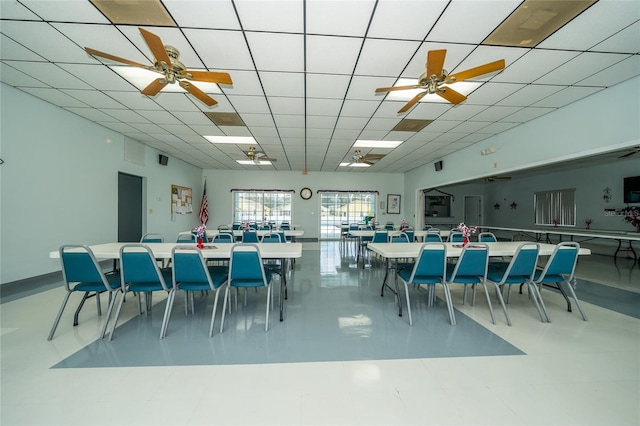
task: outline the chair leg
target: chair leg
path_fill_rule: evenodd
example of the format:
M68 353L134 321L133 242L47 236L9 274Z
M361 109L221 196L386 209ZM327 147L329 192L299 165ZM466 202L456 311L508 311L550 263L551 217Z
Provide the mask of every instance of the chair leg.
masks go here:
M221 288L218 288L215 293L213 308L213 311L211 320L209 333L209 337L212 337L214 328L215 320L219 295Z
M265 331L265 332L268 331L269 323L270 300L271 292L271 284L270 282L267 286L266 314Z
M409 318L409 325L412 326L412 316L411 312L410 299L408 286L406 281L403 280L405 291L407 307L407 310Z
M63 302L54 322L51 330L49 335L47 339L48 341L52 340L53 337L61 317L67 303L71 294L71 292L67 292L63 300Z
M448 285L444 280L442 283L449 314L451 325L454 326L456 325L455 314L454 312L452 299Z
M486 298L490 312L491 318L493 324L496 324L494 313L492 308L492 304L490 298L490 296L488 290L484 281L482 281L481 284L483 286ZM475 291L474 289L474 293L475 295Z
M77 326L79 322L78 320L79 314L83 307L86 301L90 294L89 292L85 292L82 299L79 304L74 314L73 326Z
M113 321L110 332L109 336L108 341L112 341L112 340L117 323L125 297L125 293L123 292L120 299L117 310L116 309L116 314Z
M529 293L533 299L540 316L542 322L551 322L547 311L541 296L536 285L531 282L527 283L529 289Z
M565 283L566 283L570 293L575 303L578 308L583 320L584 321L588 321L588 320L585 314L582 309L579 301L576 295L572 285L569 282L565 281ZM559 286L563 284L564 283L559 283Z
M165 306L165 310L164 314L159 338L162 339L165 337L172 309L173 302L175 295L175 289L171 288L168 293Z
M223 300L223 307L222 316L221 320L220 333L223 333L225 317L226 312L227 308L227 304L230 304L229 295L229 287L231 287L227 285L227 287L225 290L225 292Z
M499 285L495 283L494 284L496 287L496 294L499 301L503 309L507 323L510 327L512 324L509 315L507 311L504 299L502 295L502 292ZM511 285L510 287L509 285L509 291L510 289Z
M107 314L101 331L100 338L101 339L103 339L106 333L106 332L108 325L115 303L116 297L113 296L113 292L109 292L109 302Z

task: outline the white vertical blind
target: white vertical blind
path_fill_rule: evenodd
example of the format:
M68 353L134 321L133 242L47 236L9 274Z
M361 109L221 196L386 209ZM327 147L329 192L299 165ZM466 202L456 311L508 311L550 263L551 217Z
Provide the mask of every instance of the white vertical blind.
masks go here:
M535 224L540 225L576 226L576 220L575 187L574 189L553 190L534 193Z

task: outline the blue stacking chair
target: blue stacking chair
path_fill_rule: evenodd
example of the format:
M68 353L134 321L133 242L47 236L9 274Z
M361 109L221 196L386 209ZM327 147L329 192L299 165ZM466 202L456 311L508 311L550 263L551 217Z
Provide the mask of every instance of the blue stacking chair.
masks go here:
M194 243L196 242L195 235L191 232L182 232L178 234L176 241L176 242L181 244L188 243Z
M486 243L475 243L472 245L468 245L462 248L461 255L455 264L448 263L447 268L447 276L446 280L448 284L456 283L464 285L463 305L466 301L467 286L471 285L473 288L472 306L475 304L475 286L480 283L484 289L491 316L492 322L495 325L495 320L489 294L486 285L486 281L488 270L489 249Z
M387 242L396 243L406 243L410 242L410 240L406 232L399 232L398 233L394 233L389 235L389 241Z
M494 265L490 265L487 277L487 281L495 283L497 296L502 306L508 325L512 325L501 291L504 286L508 286L508 294L510 295L512 285L528 284L530 298L534 301L542 322L546 322L546 308L544 316L539 304L540 296L537 287L532 281L534 276L538 259L540 247L538 243L527 242L520 244L510 262L504 264Z
M269 321L269 314L271 294L271 284L273 272L265 269L260 254L257 244L237 244L232 247L230 256L228 281L223 302L223 308L220 332L222 333L224 329L224 324L227 307L230 303L230 288L240 289L267 287L265 331L268 331ZM236 312L237 310L237 293L236 295Z
M234 242L233 237L233 235L227 232L221 232L213 238L213 243L232 243Z
M254 229L249 229L251 230L246 231L248 230L243 231L242 240L243 243L258 243L259 241L258 234L256 230Z
M568 310L571 313L571 304L564 289L565 286L578 308L583 320L587 322L587 318L582 308L573 288L574 274L580 248L579 243L566 241L559 243L545 265L544 269L537 271L533 280L538 287L539 293L541 293L542 285L555 286L562 294L567 302ZM549 322L551 321L545 308L545 313ZM541 304L544 310L544 303L540 297Z
M448 237L448 242L461 243L464 241L464 236L461 232L455 231L451 231Z
M63 281L66 289L66 293L47 340L52 340L57 327L67 303L72 293L77 292L85 293L74 316L74 326L78 325L78 315L87 298L94 292L96 299L98 315L101 315L99 293L107 291L109 295L108 311L101 330L100 338L104 337L115 300L115 294L120 288L120 276L118 272L104 274L92 251L88 246L80 245L64 245L59 248L59 253L61 261Z
M142 243L163 243L164 239L162 235L158 233L148 233L144 235L143 235L140 241Z
M428 286L428 306L432 306L435 299L435 286L438 284L442 285L444 292L449 314L451 325L455 325L455 315L453 309L452 301L446 277L446 245L442 243L424 243L421 247L419 254L412 269L403 269L398 272L398 276L404 283L409 319L409 325L412 325L412 317L408 284L424 286Z
M437 231L428 230L424 238L424 242L442 242L441 234Z
M387 222L385 225L384 229L389 230L387 231L391 230L394 230L394 223L392 222Z
M171 306L175 290L172 284L171 270L168 268L160 269L155 261L151 248L143 244L125 244L120 249L121 283L121 298L110 330L109 341L112 340L117 323L125 297L128 292L137 293L140 307L140 297L144 294L144 314L148 315L152 305L152 293L162 291L168 294L166 305L160 332L160 339L162 339Z
M496 237L493 233L489 232L483 232L479 234L478 235L478 242L497 242L497 238Z
M173 287L176 291L182 289L185 293L185 314L188 315L189 304L191 308L191 314L195 312L193 297L193 292L201 291L202 292L215 292L215 296L213 304L213 310L210 324L209 337L212 337L213 333L219 295L220 289L226 282L228 278L228 268L225 266L207 266L206 262L202 254L202 251L193 246L176 246L172 248L171 255L173 265L172 272L172 279ZM166 336L168 326L171 314L171 308L165 322L162 337ZM170 307L173 306L175 291L171 293L171 300L167 302Z

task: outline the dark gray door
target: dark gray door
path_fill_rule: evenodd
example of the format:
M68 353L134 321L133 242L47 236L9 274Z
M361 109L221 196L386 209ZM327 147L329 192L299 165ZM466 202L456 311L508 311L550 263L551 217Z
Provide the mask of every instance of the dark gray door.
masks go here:
M118 173L118 242L139 242L142 236L142 221L143 217L142 190L142 177L136 176L123 173Z

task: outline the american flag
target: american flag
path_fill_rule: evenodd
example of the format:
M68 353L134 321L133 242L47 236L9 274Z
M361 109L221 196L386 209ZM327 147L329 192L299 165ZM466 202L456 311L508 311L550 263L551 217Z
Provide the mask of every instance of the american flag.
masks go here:
M206 182L205 180L201 204L199 214L200 222L205 225L207 224L209 216L208 215L208 201L206 191Z

